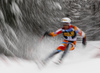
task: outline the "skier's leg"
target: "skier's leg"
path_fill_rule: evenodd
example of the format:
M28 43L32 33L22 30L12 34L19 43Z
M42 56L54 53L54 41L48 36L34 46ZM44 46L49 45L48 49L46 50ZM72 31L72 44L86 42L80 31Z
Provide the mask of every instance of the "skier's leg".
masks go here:
M59 49L63 51L64 51L64 52L60 59L62 59L63 58L68 49L65 48L68 46L68 41L64 40L61 45L58 45L60 46L56 49L60 50ZM61 60L59 60L58 62L59 64ZM65 51L66 49L66 52Z
M72 46L70 50L71 50L71 51L75 49L76 43L76 41L75 41L71 44Z
M61 52L61 50L56 50L48 56L44 61L46 62L56 54L59 54L57 53Z
M60 59L61 62L64 57L65 57L66 53L68 53L69 50L74 50L75 49L76 41L72 42L69 42L67 46L66 45L66 49L65 49L63 54L62 55Z
M65 50L67 45L66 43L69 41L63 41L62 44L59 45L57 49L58 50L56 50L45 59L45 61L50 60L48 59L54 56L54 55L60 52Z
M68 44L62 55L60 59L61 62L62 60L68 52L72 46L69 44Z

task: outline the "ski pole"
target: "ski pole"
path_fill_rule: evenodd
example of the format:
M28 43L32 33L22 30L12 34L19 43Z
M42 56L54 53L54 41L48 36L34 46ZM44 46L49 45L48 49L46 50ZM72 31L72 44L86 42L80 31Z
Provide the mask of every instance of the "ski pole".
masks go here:
M40 43L42 41L45 36L46 35L43 35L40 40Z
M41 42L47 33L47 31L46 31L41 38L40 41Z

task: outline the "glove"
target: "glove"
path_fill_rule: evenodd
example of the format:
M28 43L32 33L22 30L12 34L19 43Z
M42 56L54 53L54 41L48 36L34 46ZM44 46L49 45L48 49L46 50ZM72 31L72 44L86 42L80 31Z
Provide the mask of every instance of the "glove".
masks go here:
M82 44L85 45L86 45L86 38L85 36L82 40Z
M47 30L44 34L44 36L51 36L49 32Z

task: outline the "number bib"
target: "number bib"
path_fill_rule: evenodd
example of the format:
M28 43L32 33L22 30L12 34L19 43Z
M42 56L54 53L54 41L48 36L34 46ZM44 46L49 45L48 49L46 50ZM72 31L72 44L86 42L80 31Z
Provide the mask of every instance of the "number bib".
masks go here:
M76 38L76 34L75 30L71 30L73 29L69 30L65 30L63 31L63 35L67 40L68 37L72 37L72 40L75 36Z

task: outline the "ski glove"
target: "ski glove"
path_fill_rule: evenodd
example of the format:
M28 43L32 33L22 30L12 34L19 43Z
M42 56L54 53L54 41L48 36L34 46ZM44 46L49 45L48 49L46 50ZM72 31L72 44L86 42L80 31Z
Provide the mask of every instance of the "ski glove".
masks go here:
M44 36L51 36L49 32L47 30L44 34Z
M86 45L86 38L85 36L82 40L82 44L85 45Z

